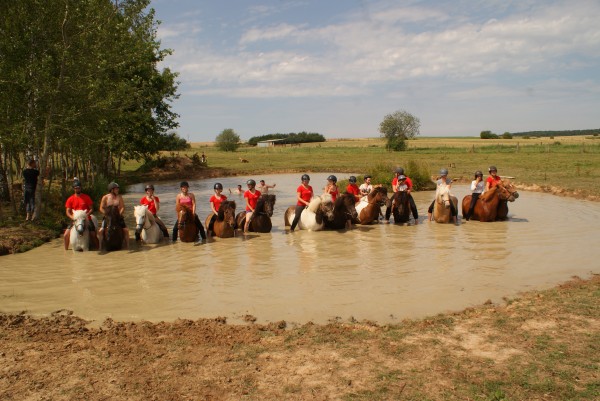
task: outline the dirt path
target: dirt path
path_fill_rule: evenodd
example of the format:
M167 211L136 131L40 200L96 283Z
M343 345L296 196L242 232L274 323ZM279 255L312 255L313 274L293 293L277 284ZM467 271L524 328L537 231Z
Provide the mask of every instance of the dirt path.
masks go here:
M576 280L551 290L526 294L501 306L488 304L461 312L393 325L380 326L366 322L336 322L326 325L307 324L287 329L284 322L264 326L252 324L242 326L228 325L223 318L196 321L182 320L171 323L117 323L107 319L100 328L89 328L86 322L63 311L46 318L38 319L23 315L0 315L0 400L380 400L401 399L414 400L433 399L531 400L598 399L600 393L600 275L588 280Z

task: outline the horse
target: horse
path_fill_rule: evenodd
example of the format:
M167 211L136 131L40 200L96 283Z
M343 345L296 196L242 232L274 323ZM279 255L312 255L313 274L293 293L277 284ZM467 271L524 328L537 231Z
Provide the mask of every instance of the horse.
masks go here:
M334 217L334 205L330 194L324 194L320 196L314 196L309 203L309 205L302 212L301 217L298 223L298 228L313 231L318 231L323 230L326 220L332 221ZM286 226L291 226L292 223L295 217L295 206L291 206L285 211L284 220Z
M399 224L408 223L410 219L410 204L409 200L410 194L406 191L396 191L392 196L386 208L386 218L389 218L390 214L393 214L395 224Z
M134 207L134 215L136 223L136 228L135 230L136 238L141 238L146 243L153 244L160 243L164 236L155 218L146 205L138 205Z
M457 204L457 198L450 194L450 189L447 185L442 185L437 187L434 203L433 215L433 219L438 223L448 223L452 222L452 215L450 205L451 201L456 210Z
M73 213L73 224L70 230L70 234L69 241L71 249L75 252L80 251L88 251L89 249L90 236L88 226L88 217L85 210L74 210Z
M249 226L248 230L252 232L269 233L272 228L271 218L273 214L275 201L276 201L276 196L271 194L262 194L259 198ZM245 225L246 214L245 210L236 216L236 228L243 229Z
M178 217L178 233L179 239L183 242L195 242L198 238L198 227L196 226L194 213L193 213L191 208L186 205L178 204L176 210Z
M235 227L236 217L235 213L236 203L233 201L223 201L220 206L215 220L212 227L212 232L214 236L221 238L230 238L234 236L235 232ZM210 227L210 222L215 213L211 213L206 219L205 224L206 228Z
M337 230L351 227L352 222L358 218L358 214L355 207L355 194L345 193L338 196L334 202L333 215L333 219L329 220L325 219L325 228Z
M381 212L381 203L384 202L389 206L389 200L387 194L387 188L380 186L375 188L366 196L366 200L363 196L360 202L355 206L358 214L358 220L361 225L369 225L378 220Z
M507 179L501 181L502 186L506 189L511 196L506 200L501 200L498 206L498 211L496 216L496 220L506 220L508 217L508 210L507 201L514 202L519 196L516 187Z
M124 236L122 227L120 223L121 221L121 217L118 206L109 205L105 208L106 212L104 218L104 228L102 231L102 241L107 251L121 250L123 247Z

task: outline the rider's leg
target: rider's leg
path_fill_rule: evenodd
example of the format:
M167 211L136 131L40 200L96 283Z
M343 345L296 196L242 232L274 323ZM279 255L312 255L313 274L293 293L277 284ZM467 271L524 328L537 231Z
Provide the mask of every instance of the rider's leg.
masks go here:
M128 249L129 247L129 232L128 228L125 227L121 230L123 230L123 237L124 235L123 242L123 247L124 249Z
M177 241L178 233L178 221L176 221L173 228L172 233L172 241L175 242Z
M200 236L204 241L206 238L206 234L204 228L199 219L197 215L195 215L195 222L197 229L198 231L199 229Z
M67 228L64 233L64 244L65 250L67 250L69 249L70 239L70 228Z
M465 215L464 216L467 221L469 220L472 214L478 198L479 198L480 194L478 193L473 193L472 196L470 204L469 209Z
M303 212L305 208L305 206L304 205L300 206L301 205L297 205L295 209L295 216L290 229L292 231L294 231L300 219L302 211Z
M428 220L431 221L432 219L432 215L434 207L435 199L431 204L429 208L428 209Z
M415 223L416 224L418 224L418 211L414 200L411 194L409 194L409 202L410 208L412 212Z
M155 215L155 220L162 232L165 238L168 238L169 236L166 226L159 217Z
M252 220L254 212L248 211L247 210L246 215L244 229L244 233L247 233L249 229L250 224Z

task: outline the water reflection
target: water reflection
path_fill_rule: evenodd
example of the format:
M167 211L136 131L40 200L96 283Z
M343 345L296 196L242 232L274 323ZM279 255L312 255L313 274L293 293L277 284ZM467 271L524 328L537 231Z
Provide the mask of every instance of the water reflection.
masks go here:
M27 253L0 258L0 310L15 312L27 310L35 314L46 314L65 307L88 319L102 320L107 317L123 320L133 319L162 320L223 316L233 319L250 313L261 322L281 320L324 322L334 317L378 320L382 322L463 308L489 299L498 300L526 289L547 287L576 275L585 276L598 271L596 261L600 254L595 242L597 226L600 222L600 204L526 192L511 206L512 221L495 223L466 222L458 226L425 222L416 226L372 225L344 231L286 233L283 220L284 209L295 203L295 191L299 179L298 175L247 177L277 183L273 233L213 240L198 246L188 243L149 245L110 254L64 252L59 239ZM161 202L160 215L170 228L175 221L174 202L180 182L154 183ZM204 220L215 179L189 183L198 200L199 217ZM143 195L143 184L130 188L125 198L130 219L133 207ZM421 214L425 215L433 193L415 193L415 200ZM328 174L310 174L316 193ZM226 188L233 188L245 178L218 178ZM459 199L467 193L467 187L452 187Z

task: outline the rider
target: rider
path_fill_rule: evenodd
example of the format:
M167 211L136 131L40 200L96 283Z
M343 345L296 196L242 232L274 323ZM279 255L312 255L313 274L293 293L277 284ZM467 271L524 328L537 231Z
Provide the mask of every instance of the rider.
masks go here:
M472 194L471 200L469 208L467 212L464 216L467 222L469 221L472 214L478 198L483 193L485 184L482 178L484 174L479 170L474 173L474 179L471 184L471 188Z
M297 204L295 208L295 214L294 219L291 225L290 231L294 231L297 225L300 220L301 215L304 209L308 206L313 195L313 191L312 186L309 185L310 179L309 174L303 174L301 178L301 183L297 189Z
M364 182L359 188L360 192L363 197L368 195L373 189L373 185L371 183L371 176L369 175L365 175L364 178Z
M196 213L196 199L194 194L189 191L189 185L187 181L182 181L180 184L180 188L181 192L176 196L176 210L179 205L183 205L189 207L193 214L197 232L199 231L202 240L206 240L206 234L202 225ZM179 223L177 220L173 228L172 239L173 243L177 240L178 232L178 227Z
M154 186L151 184L147 184L145 188L146 195L140 199L140 205L145 205L148 207L148 211L153 214L156 222L160 228L165 238L169 237L167 228L160 218L157 215L160 208L160 201L158 197L154 195ZM140 239L140 235L136 232L135 236L137 241L141 240Z
M214 183L214 190L215 194L210 197L209 201L212 213L211 219L208 225L207 229L207 233L210 237L214 224L214 223L217 218L221 203L227 200L226 196L222 194L223 189L223 185L220 183Z
M401 167L397 167L394 172L395 176L392 182L392 189L394 193L398 191L398 181L400 176L405 176L405 183L402 185L406 185L406 191L409 197L409 202L410 208L414 218L415 224L418 224L418 211L414 199L411 194L413 187L412 181L409 177L405 175L405 170ZM386 219L389 223L389 216L386 212Z
M112 182L107 185L108 193L102 197L99 208L100 212L106 215L108 206L118 207L120 217L118 222L123 231L123 248L128 250L129 237L129 233L124 220L124 214L125 208L123 199L119 192L119 184ZM105 218L103 218L100 230L99 229L100 240L102 240L105 227Z
M501 176L497 175L497 170L496 166L490 166L488 170L489 174L485 182L485 191L487 191L498 184L501 180Z
M442 168L439 173L440 175L436 182L438 189L442 186L447 186L449 190L451 188L452 180L448 178L448 171L446 168ZM453 222L456 223L457 221L457 211L453 202L451 200L450 204L450 208ZM428 220L432 221L432 215L435 202L435 198L428 209Z
M334 175L329 175L327 179L328 183L326 187L324 189L324 193L329 194L330 194L332 198L332 202L335 202L336 199L339 194L339 190L336 184L337 184L337 177Z
M91 217L93 209L93 201L89 196L81 192L81 182L78 180L74 180L73 185L74 194L67 199L65 205L67 218L74 220L73 211L80 210L85 210L88 217L88 229L90 233L90 239L98 250L99 248L99 244L94 223ZM64 233L64 244L65 250L68 250L70 239L70 234L71 224Z
M349 183L346 189L346 192L349 193L353 194L355 196L355 200L356 202L360 201L361 196L360 195L360 190L358 186L356 184L357 180L355 176L350 176L349 179Z
M252 178L247 181L248 190L244 192L244 197L246 200L246 215L244 229L244 233L248 233L250 223L253 217L253 214L257 205L259 197L261 196L261 192L255 189L256 183Z

